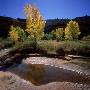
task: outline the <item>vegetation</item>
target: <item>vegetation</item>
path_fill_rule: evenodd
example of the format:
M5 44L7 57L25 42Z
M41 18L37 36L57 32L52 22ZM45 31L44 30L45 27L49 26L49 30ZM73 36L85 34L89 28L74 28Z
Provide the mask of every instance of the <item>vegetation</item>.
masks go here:
M28 32L30 38L35 40L40 39L43 37L44 33L43 31L44 31L45 22L44 22L43 18L40 13L38 9L34 6L32 6L28 4L28 6L27 4L25 8L26 20L26 32Z
M37 46L35 51L34 43L35 44L34 42L29 40L30 41L20 42L19 42L13 46L12 51L12 52L23 53L39 53L44 54L48 55L46 54L58 55L62 56L70 54L78 55L89 56L90 52L90 44L89 46L90 42L86 41L64 41L58 42L54 40L42 40L44 41L40 40L42 41L37 41Z
M11 40L7 38L8 39L4 38L0 38L0 50L6 48L12 47L13 45L12 41Z
M78 40L80 33L79 27L78 23L74 21L70 21L67 25L67 28L66 26L65 30L62 28L57 28L57 29L52 31L51 33L47 34L46 35L44 38L44 39L49 40L50 40L50 39L59 41L66 40L71 40L69 41L74 40Z
M86 36L85 36L81 39L85 41L90 41L90 35Z
M90 42L89 40L87 42L87 39L89 39L89 37L90 36L84 37L82 40L84 41L80 41L78 40L80 33L79 26L77 22L75 21L70 21L67 25L65 29L63 28L58 28L49 33L45 34L44 32L45 22L42 17L38 9L34 6L32 6L28 4L28 6L27 4L25 8L26 20L26 28L25 30L18 26L17 27L13 26L11 26L9 33L9 39L8 39L10 42L11 47L13 45L11 52L30 53L36 53L51 54L60 55L64 56L66 54L70 54L85 55L89 55L90 53L90 48L89 44ZM5 48L5 46L6 44L1 40L2 43L0 43L0 48ZM8 43L7 45L9 45Z
M41 39L46 40L52 40L53 38L53 34L49 33L50 34L44 34L44 37Z
M53 38L57 40L58 41L62 40L61 41L64 39L64 32L63 28L57 28L59 29L54 30L51 32L53 36Z
M16 28L12 26L11 26L10 30L11 29L9 32L9 37L13 43L21 42L26 40L27 39L26 34L26 32L24 30L17 26Z
M0 37L2 37L6 38L8 35L9 30L10 32L10 26L13 25L15 27L19 26L20 27L24 30L26 29L26 19L19 18L15 19L10 17L3 16L0 16ZM49 20L44 20L46 21L45 25L45 29L44 30L45 34L48 33L49 33L53 30L56 30L58 28L66 28L66 24L70 21L70 19L47 19ZM84 16L80 17L74 18L72 20L78 22L81 34L80 33L79 39L83 38L85 36L90 35L90 24L89 26L90 20L90 16Z
M15 28L12 26L11 26L9 34L10 37L9 37L13 43L16 43L18 41L19 37L18 31L15 29L17 28Z
M68 40L78 40L78 38L80 34L79 26L77 22L73 21L70 21L67 25L67 27L65 29L65 39Z
M27 38L26 33L24 30L19 27L16 27L16 31L17 30L19 36L18 41L24 42Z

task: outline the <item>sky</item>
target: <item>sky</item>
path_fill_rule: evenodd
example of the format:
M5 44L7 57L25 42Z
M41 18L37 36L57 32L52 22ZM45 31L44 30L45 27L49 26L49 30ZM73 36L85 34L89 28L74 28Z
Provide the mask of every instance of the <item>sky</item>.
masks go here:
M24 9L25 5L29 3L29 4L33 4L37 6L41 13L41 15L45 18L43 19L48 19L63 18L68 18L72 19L73 18L87 15L90 16L90 0L0 0L0 16L6 16L14 18L25 18Z

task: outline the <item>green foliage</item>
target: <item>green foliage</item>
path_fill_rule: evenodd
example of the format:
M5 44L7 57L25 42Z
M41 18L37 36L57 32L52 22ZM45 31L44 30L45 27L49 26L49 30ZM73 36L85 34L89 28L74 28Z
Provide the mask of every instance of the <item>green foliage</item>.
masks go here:
M40 48L44 51L48 53L46 54L56 54L58 52L55 52L59 49L57 48L60 48L60 42L56 42L55 40L42 40L44 41L40 41L38 42L39 48Z
M67 25L67 27L65 29L65 39L68 40L78 40L78 38L80 34L79 26L77 22L73 21L70 21Z
M30 41L27 40L23 42L19 42L14 45L13 46L12 51L11 49L11 53L20 53L18 52L24 53L22 52L28 53L29 51L29 53L33 51L34 53L34 43L33 42L29 40Z
M24 30L17 26L16 28L12 26L11 26L10 30L11 29L9 33L9 37L12 42L15 43L25 41L27 39L26 34L26 32Z
M75 54L79 55L88 56L90 53L90 42L88 41L67 41L61 44L61 45L66 54L74 54L77 55Z
M53 39L53 35L50 33L48 34L44 34L44 37L41 39L46 40L52 40Z
M90 42L88 41L62 41L58 42L54 40L43 40L37 41L37 46L36 49L34 45L36 44L34 41L27 40L23 42L19 42L14 45L11 51L11 52L16 53L18 52L22 53L26 53L24 54L29 53L35 53L50 54L59 55L64 56L66 53L66 55L71 54L78 55L89 56L90 54Z
M64 36L64 32L63 28L59 28L55 30L54 30L51 32L54 38L58 41L62 40L60 41L62 41Z
M19 37L19 41L25 41L27 39L26 34L26 32L22 29L20 27L16 27L16 31L18 32Z

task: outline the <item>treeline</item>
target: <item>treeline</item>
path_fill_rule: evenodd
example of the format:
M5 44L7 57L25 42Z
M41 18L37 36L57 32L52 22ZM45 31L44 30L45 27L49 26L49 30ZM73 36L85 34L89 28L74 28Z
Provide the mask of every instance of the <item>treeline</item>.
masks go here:
M18 26L24 29L25 31L26 25L26 19L23 19L19 18L15 19L8 17L0 16L0 37L7 37L8 35L9 29L10 31L10 26L14 25L12 26ZM56 29L59 28L65 28L67 24L70 20L71 19L48 19L47 21L46 19L45 30L44 29L45 33L47 33L51 32L51 31ZM90 35L90 16L85 16L81 17L77 17L71 20L77 21L75 22L78 22L80 29L80 31L81 33L79 38L81 38L85 36Z
M26 19L19 19L21 18L14 19L10 17L8 17L0 16L0 37L7 37L8 35L8 31L9 33L10 28L12 25L16 27L17 26L21 27L21 28L25 29L26 23Z
M79 38L81 39L82 37L90 35L90 16L85 16L81 17L77 17L71 20L78 22L80 30L81 33ZM65 29L67 25L67 23L72 19L49 19L47 20L46 21L45 32L47 33L52 31L53 30L57 29L58 28L64 28Z

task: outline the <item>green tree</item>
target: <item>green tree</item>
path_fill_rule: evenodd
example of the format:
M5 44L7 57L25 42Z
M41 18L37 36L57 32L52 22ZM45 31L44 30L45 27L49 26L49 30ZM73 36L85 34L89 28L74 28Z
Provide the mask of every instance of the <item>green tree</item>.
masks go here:
M42 31L44 31L45 21L44 21L42 16L41 15L39 11L36 7L32 5L32 6L28 4L27 4L25 8L26 20L26 32L28 32L30 38L33 38L35 41L42 38L44 36L44 32Z
M67 25L67 27L65 29L65 39L68 40L78 40L78 38L80 34L79 26L77 22L73 21L70 21Z
M19 37L19 41L25 41L27 39L26 34L26 32L21 28L17 26L16 29L16 30L18 33Z

